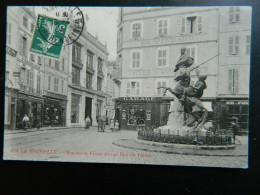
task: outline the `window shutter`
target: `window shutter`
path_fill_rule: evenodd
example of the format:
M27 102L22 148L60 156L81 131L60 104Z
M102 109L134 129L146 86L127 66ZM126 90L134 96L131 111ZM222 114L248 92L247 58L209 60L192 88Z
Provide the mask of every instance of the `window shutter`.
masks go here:
M188 57L191 57L190 48L186 48L186 52Z
M200 32L201 34L202 30L202 16L198 16L198 32Z
M28 87L30 83L30 71L28 69L26 72L27 83L26 81L26 83Z
M195 48L194 47L190 49L190 56L194 58L195 58Z
M127 82L127 92L126 92L129 97L130 94L130 84L131 83Z
M239 90L239 70L238 69L234 69L234 93L238 93L239 92L238 88Z
M59 92L59 79L57 77L57 92Z
M240 12L239 7L236 7L235 17L235 21L238 22L239 22L240 16Z
M140 87L139 82L136 82L136 95L140 95L139 94Z
M34 82L34 71L30 72L32 73L31 76L31 87L34 88L33 86Z
M232 7L230 7L229 12L229 22L232 23L233 23L234 19L233 17L234 13L234 8Z
M233 69L229 69L228 72L228 91L229 93L233 93L232 87L233 89L233 84L232 79L233 81L232 77L233 79Z
M235 36L235 54L238 54L239 52L239 37L237 36Z
M182 31L180 32L185 33L185 27L186 23L185 25L186 19L185 17L182 17Z
M233 37L229 37L229 54L232 55L233 53Z
M19 40L18 38L19 42L19 50L22 55L23 53L23 37L20 33L19 36Z

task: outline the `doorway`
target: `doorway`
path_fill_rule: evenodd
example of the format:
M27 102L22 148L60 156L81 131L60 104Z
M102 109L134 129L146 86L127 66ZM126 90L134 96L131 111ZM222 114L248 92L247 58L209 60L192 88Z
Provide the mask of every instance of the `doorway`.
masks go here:
M89 117L91 121L91 125L92 123L92 98L86 97L85 100L85 120L89 115Z
M15 128L15 104L11 104L11 112L10 125L11 125L10 128L12 130L16 129Z

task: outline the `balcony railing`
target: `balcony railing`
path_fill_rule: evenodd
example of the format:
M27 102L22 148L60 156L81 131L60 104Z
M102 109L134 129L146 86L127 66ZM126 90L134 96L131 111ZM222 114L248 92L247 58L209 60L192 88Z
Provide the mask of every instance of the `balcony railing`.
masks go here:
M21 91L27 92L32 94L41 95L42 95L42 90L37 89L21 84L20 83L20 87Z

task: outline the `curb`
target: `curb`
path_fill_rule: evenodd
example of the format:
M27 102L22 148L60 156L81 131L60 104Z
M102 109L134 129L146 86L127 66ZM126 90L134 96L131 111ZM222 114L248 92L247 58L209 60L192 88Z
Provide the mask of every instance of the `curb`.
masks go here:
M158 147L156 148L149 148L149 146L149 145L142 144L141 143L138 148L138 144L138 143L135 142L137 145L136 147L125 144L120 143L121 141L125 141L128 139L121 139L112 142L114 145L125 148L136 150L140 150L150 152L157 152L171 154L191 155L204 156L213 156L232 157L246 157L249 155L245 154L209 154L205 153L211 151L209 150L202 150L202 153L200 149L196 152L195 153L196 149L189 149L171 148L167 147L170 149L176 149L174 150L163 150L158 146L151 146L154 147ZM148 146L148 147L144 148L142 147L147 146ZM129 138L129 141L133 141L135 140L130 140ZM213 151L217 151L215 150L210 150ZM143 146L140 147L140 146L141 145ZM167 148L165 147L164 147L162 148ZM221 151L223 151L222 149Z
M236 145L227 145L223 146L217 145L216 146L210 145L193 145L177 144L165 143L149 141L142 140L136 139L135 142L141 144L149 145L154 146L160 146L169 148L178 149L193 149L210 150L228 150L235 149L236 147Z
M40 128L38 131L37 128L35 128L27 130L5 130L4 133L6 137L6 135L19 134L27 133L36 132L50 131L59 130L67 129L78 128L85 128L80 126L78 127L53 127L54 128L50 127Z

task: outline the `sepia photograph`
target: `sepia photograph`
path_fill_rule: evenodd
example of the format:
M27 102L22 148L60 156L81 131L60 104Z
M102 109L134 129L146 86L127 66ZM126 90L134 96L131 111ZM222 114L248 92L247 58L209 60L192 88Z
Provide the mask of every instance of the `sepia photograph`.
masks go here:
M69 7L59 6L7 6L4 111L4 133L3 160L98 163L133 164L233 168L248 169L249 99L252 6L219 6L183 7L179 6L157 7L101 7L73 6Z

